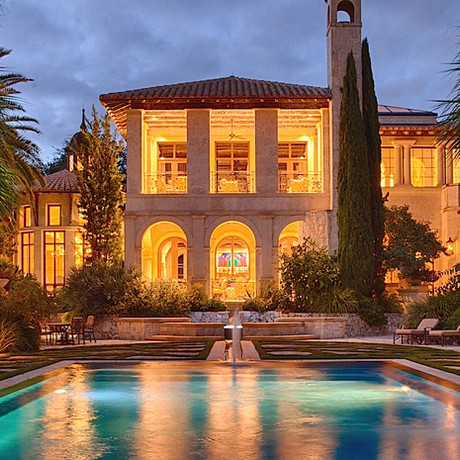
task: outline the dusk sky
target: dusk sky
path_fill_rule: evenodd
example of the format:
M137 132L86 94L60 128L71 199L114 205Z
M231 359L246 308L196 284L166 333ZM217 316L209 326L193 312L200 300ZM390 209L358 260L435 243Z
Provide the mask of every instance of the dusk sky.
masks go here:
M45 162L77 131L80 124L82 106L89 112L94 103L99 112L103 111L98 99L100 94L152 86L235 75L242 77L327 87L326 36L326 3L321 0L0 0L4 7L0 19L1 46L12 50L12 54L0 63L10 71L20 73L35 80L19 87L27 114L39 120L42 135L29 137L39 145ZM434 111L436 105L433 100L446 98L452 87L452 81L444 72L459 50L460 36L460 9L457 0L363 0L363 36L369 40L378 97L381 104Z

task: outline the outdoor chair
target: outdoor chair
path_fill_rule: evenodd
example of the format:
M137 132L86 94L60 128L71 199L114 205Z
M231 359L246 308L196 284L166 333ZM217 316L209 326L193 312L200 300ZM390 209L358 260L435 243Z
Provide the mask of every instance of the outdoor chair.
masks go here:
M393 345L399 337L401 345L404 343L404 337L406 337L406 342L411 344L415 343L420 344L426 343L427 338L430 330L435 328L439 322L439 320L435 318L430 318L426 319L423 319L419 324L416 329L404 329L406 328L397 329L393 334Z
M96 339L94 329L94 319L95 319L93 315L89 315L86 322L84 326L84 330L83 335L84 339L88 339L91 342L93 339L96 344Z
M456 342L460 346L460 323L456 330L439 330L429 331L429 339L432 339L439 343L443 346L447 343L451 341L452 343Z
M68 341L72 343L73 344L75 344L75 338L77 339L77 343L80 344L80 337L82 340L84 345L85 343L85 325L84 318L82 317L73 317L71 320L71 324L69 336Z

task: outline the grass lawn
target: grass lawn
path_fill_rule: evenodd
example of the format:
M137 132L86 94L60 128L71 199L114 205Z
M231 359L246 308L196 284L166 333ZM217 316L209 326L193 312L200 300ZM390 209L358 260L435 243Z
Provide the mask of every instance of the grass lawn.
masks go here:
M273 359L280 360L287 360L342 359L405 359L455 374L460 375L460 346L458 351L437 349L426 346L416 346L385 344L353 343L315 341L293 340L291 341L253 341L261 359L267 360Z
M82 360L136 360L204 360L208 355L215 341L196 340L192 342L178 342L144 343L100 346L100 345L76 347L65 347L29 353L19 353L0 354L0 380L1 380L63 360L71 360L75 359Z

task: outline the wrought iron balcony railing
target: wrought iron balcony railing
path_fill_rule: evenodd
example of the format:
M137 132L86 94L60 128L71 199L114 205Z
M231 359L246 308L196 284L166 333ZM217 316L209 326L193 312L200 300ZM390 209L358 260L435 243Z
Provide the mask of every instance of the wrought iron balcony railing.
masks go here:
M214 172L212 175L212 193L254 193L254 174L246 172Z
M187 193L187 176L182 173L178 173L144 173L144 189L145 193L158 194L168 194Z
M323 188L322 179L322 172L306 172L306 173L295 171L279 171L278 176L278 191L281 193L321 193Z

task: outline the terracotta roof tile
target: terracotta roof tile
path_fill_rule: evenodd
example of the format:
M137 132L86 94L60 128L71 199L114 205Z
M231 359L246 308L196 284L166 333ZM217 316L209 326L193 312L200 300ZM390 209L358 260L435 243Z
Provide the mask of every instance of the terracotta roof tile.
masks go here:
M112 99L138 99L161 98L201 98L205 97L216 98L329 98L330 94L329 89L325 88L302 85L251 79L229 76L229 77L158 86L114 93L105 94L100 96L101 101Z
M60 192L78 192L76 177L74 173L66 169L65 169L48 175L44 177L45 181L45 187L37 187L37 191Z

